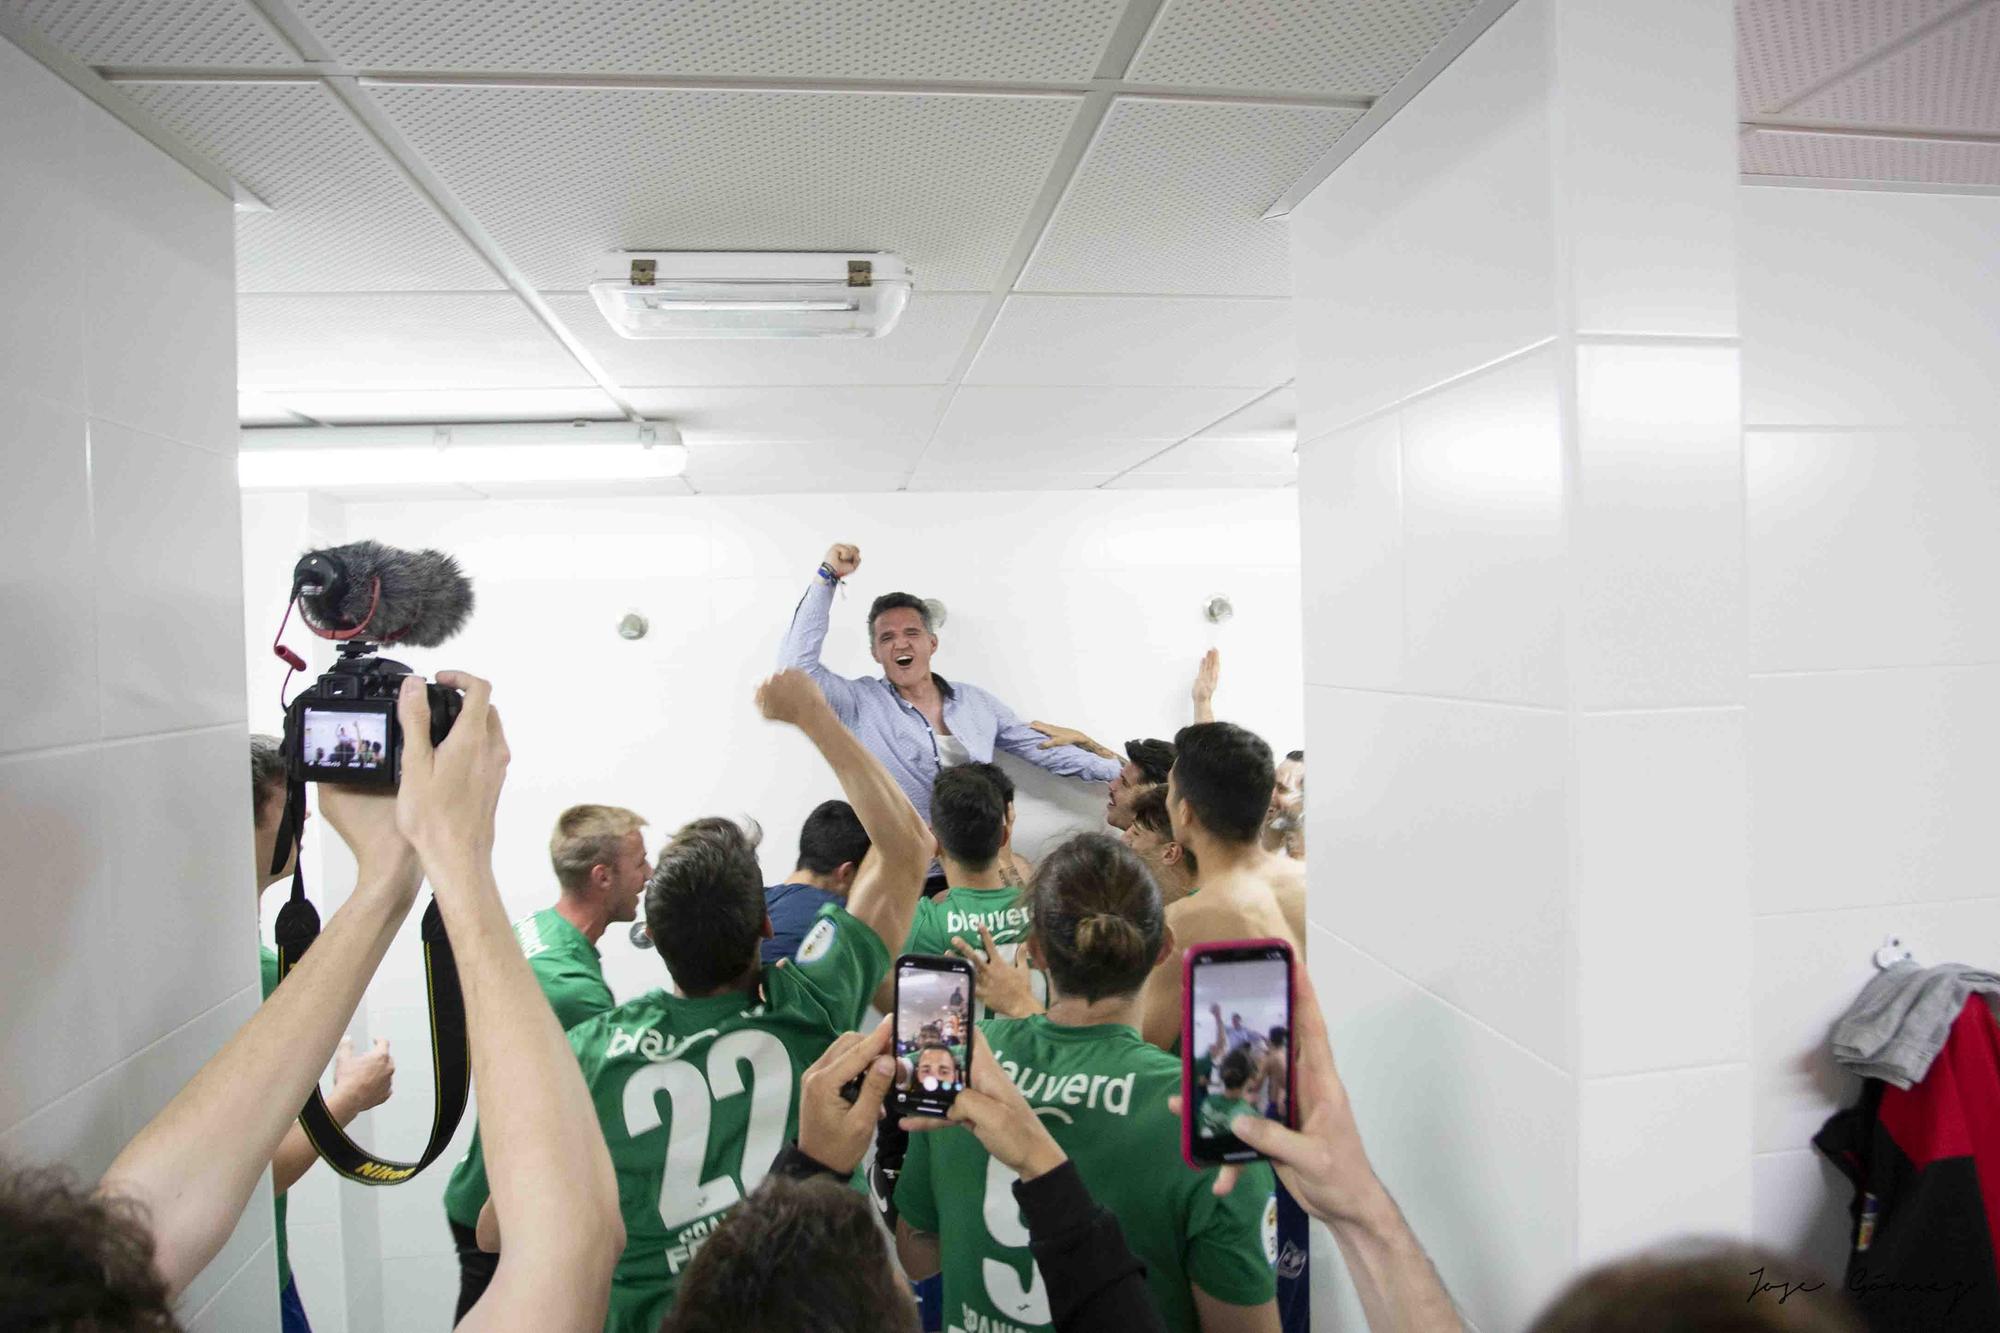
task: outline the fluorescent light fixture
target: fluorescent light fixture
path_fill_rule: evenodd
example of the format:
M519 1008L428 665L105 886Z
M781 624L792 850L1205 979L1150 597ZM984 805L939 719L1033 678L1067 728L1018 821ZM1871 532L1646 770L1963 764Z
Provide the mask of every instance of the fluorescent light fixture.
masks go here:
M627 339L843 338L878 337L889 332L901 316L911 289L911 274L897 255L864 253L708 252L617 252L608 257L589 291L613 329Z
M242 430L238 481L243 490L336 490L344 492L458 485L475 489L484 484L526 485L575 482L645 481L679 476L686 469L687 451L671 422L581 422L573 423L484 423L468 425L356 426L250 429Z

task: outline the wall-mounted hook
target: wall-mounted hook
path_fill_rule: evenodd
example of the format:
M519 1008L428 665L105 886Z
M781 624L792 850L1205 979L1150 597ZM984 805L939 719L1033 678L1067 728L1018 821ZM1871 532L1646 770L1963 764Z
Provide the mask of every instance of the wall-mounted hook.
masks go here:
M1874 955L1874 965L1879 969L1886 969L1899 962L1913 961L1913 952L1904 946L1899 936L1890 935Z

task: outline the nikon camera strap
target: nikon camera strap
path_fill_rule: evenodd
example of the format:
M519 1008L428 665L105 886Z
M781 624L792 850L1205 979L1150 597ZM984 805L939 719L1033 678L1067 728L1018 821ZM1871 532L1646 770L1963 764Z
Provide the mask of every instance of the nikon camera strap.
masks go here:
M423 915L420 930L425 952L427 996L432 1036L435 1098L431 1135L420 1158L410 1163L374 1157L351 1140L328 1109L317 1085L297 1118L317 1154L344 1177L368 1185L394 1185L411 1179L444 1152L460 1123L468 1101L470 1071L464 1006L454 956L434 898ZM275 928L280 982L297 965L321 930L320 916L305 895L301 866L294 860L291 896L280 912ZM276 855L283 857L288 839L296 844L304 815L304 783L292 782L287 790L287 806Z

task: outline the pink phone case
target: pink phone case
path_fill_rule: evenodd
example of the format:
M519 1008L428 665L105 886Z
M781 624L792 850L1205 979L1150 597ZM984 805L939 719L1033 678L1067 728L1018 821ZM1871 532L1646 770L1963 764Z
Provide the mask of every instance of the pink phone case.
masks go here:
M1274 937L1232 941L1218 941L1195 945L1185 951L1183 961L1183 989L1181 1031L1181 1134L1183 1159L1192 1169L1205 1170L1217 1163L1198 1160L1193 1150L1194 1108L1194 1036L1193 977L1196 959L1209 954L1260 948L1278 948L1286 952L1288 980L1298 963L1289 943ZM1296 1062L1286 1059L1286 1105L1289 1117L1295 1119ZM1287 1025L1289 1030L1294 1020L1296 981L1290 985L1286 1000Z

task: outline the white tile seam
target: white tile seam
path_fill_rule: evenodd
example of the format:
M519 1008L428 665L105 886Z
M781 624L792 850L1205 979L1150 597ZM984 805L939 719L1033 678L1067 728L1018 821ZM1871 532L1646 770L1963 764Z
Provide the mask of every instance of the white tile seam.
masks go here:
M1946 898L1924 898L1854 905L1843 905L1770 911L1752 911L1752 921L1779 920L1849 913L1875 913L1983 905L2000 903L2000 888L1989 894Z
M1577 715L1583 719L1662 715L1746 713L1751 705L1746 701L1665 705L1654 707L1626 707L1607 709L1583 709Z
M1623 1070L1610 1073L1580 1075L1578 1081L1581 1086L1613 1082L1626 1082L1658 1077L1669 1077L1682 1074L1738 1070L1749 1071L1752 1062L1747 1059L1730 1061L1706 1062L1641 1070Z
M1309 919L1308 924L1367 958L1424 996L1552 1072L1580 1083L1582 1079L1456 1004L1405 973L1361 944L1323 924Z
M161 739L201 735L209 732L240 731L247 735L247 713L240 718L132 735L108 736L100 735L90 740L49 746L10 751L0 755L0 767L19 761L68 756L121 746L142 744Z
M1478 707L1489 707L1531 712L1555 717L1567 715L1566 706L1432 694L1381 688L1327 683L1309 680L1304 683L1309 687L1358 694Z
M129 1064L247 993L261 990L261 982L243 987L197 1013L166 1033L142 1046L120 1054L108 1064L94 1070L85 1078L35 1106L2 1132L8 1132L45 1112L58 1103L93 1084L115 1074Z
M1559 341L1562 335L1552 333L1544 337L1519 346L1490 359L1436 380L1394 401L1377 407L1340 422L1301 442L1300 449L1402 410L1420 401L1440 394L1532 354Z

